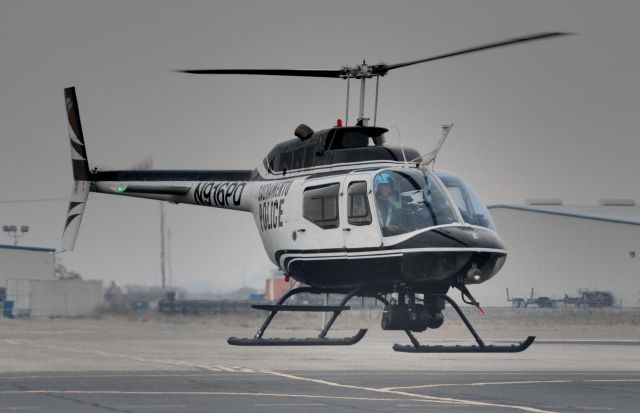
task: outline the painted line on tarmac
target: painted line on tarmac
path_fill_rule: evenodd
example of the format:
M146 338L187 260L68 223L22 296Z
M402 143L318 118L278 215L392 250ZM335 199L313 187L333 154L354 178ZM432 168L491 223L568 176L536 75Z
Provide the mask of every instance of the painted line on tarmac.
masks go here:
M0 391L0 395L45 394L80 395L110 395L153 396L232 396L278 397L289 398L315 399L338 400L373 401L404 401L407 399L393 398L373 397L339 396L324 395L302 394L268 393L231 392L193 391L125 391L103 390L52 390L40 389L38 390L12 390Z
M255 406L254 407L285 407L283 406L292 407L292 406L299 407L323 406L327 405L324 403L257 403L253 405Z
M214 373L212 372L208 373L202 372L204 373L184 374L124 374L120 373L108 374L61 374L39 375L6 376L0 376L0 380L17 380L40 379L67 379L90 378L136 378L134 377L147 378L161 377L163 378L170 377L183 378L192 377L214 377L237 376L236 373ZM256 372L252 375L259 376L268 376L268 374Z
M450 387L466 387L481 386L504 385L516 385L539 384L557 384L580 383L607 383L630 382L640 382L640 379L584 379L582 380L538 380L516 381L479 382L469 383L443 383L419 385L412 386L394 387L383 388L382 390L405 390L431 388Z
M596 383L606 383L627 382L640 382L640 379L589 379L587 380L583 380L583 382Z
M625 346L640 346L640 340L610 340L602 339L604 340L582 339L573 339L569 340L536 340L535 344L552 345L602 345Z
M552 411L539 409L531 407L519 405L504 404L461 399L447 398L416 394L402 391L358 386L342 384L329 381L309 378L283 373L272 371L265 371L275 376L298 381L304 381L334 387L365 391L398 395L407 397L415 400L422 400L440 404L466 406L499 408L517 410L533 413L557 413Z
M185 408L188 406L183 404L179 405L159 405L155 404L157 405L118 405L110 406L110 407L122 409L129 409L150 408Z
M176 366L198 368L210 371L217 371L239 373L256 373L259 371L240 366L216 365L183 360L163 359L149 359L126 354L111 353L98 350L90 350L56 346L34 343L28 340L19 340L5 339L4 341L12 345L29 345L33 347L69 352L89 354L112 358L126 359L143 363L152 363Z
M393 371L386 372L380 371L364 371L344 372L327 370L322 372L314 371L295 371L296 374L303 374L306 376L315 376L324 377L329 376L333 377L348 376L363 376L388 375L392 376L397 375L405 376L410 375L414 376L423 375L431 376L435 375L458 376L480 375L485 376L497 375L502 376L513 376L546 375L568 376L593 375L629 375L640 376L640 372L636 371L542 371L520 371L516 372L502 371L490 371L486 372L478 371Z
M480 386L503 385L511 385L534 384L568 383L578 382L575 380L528 380L526 381L509 381L487 382L463 383L443 383L419 385L412 386L392 387L383 388L382 390L406 390L428 388L451 387L462 386L460 387L471 386Z

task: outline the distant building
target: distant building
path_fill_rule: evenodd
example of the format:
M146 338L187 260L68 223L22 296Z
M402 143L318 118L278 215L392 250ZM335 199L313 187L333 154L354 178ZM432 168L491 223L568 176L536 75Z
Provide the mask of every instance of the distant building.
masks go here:
M102 281L74 279L60 279L56 277L56 263L53 249L29 247L0 245L0 290L5 294L0 294L5 300L13 304L13 314L19 316L39 316L74 317L91 316L101 309L103 301Z
M599 205L579 206L562 204L561 200L544 200L530 200L524 205L497 205L490 207L499 234L507 246L508 256L502 271L487 283L471 288L478 300L485 305L506 305L505 288L508 287L512 296L528 296L531 288L535 288L536 294L560 299L566 294L575 295L577 289L612 291L617 306L621 302L623 306L638 306L640 297L640 207L632 200L601 200Z
M290 289L291 285L285 281L284 277L280 276L274 276L266 280L265 296L265 300L270 302L276 301L286 292Z
M53 280L55 279L55 258L53 249L16 246L0 245L0 288L6 288L6 284L9 279Z

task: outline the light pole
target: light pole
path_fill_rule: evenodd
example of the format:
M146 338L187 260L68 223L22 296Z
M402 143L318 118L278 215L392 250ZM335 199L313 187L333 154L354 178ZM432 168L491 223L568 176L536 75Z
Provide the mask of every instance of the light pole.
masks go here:
M13 225L4 225L2 228L4 232L6 232L8 236L14 239L14 246L18 246L18 242L17 239L23 237L25 233L29 232L29 226L23 224L20 228L20 233L18 236L18 230L17 226Z

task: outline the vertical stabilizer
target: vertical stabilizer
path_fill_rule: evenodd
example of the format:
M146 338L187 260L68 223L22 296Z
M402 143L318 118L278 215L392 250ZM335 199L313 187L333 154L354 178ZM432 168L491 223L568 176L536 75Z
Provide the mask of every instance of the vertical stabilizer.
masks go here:
M77 101L74 87L65 88L65 97L68 125L74 183L64 228L61 249L65 251L73 250L90 190L90 172L89 168Z

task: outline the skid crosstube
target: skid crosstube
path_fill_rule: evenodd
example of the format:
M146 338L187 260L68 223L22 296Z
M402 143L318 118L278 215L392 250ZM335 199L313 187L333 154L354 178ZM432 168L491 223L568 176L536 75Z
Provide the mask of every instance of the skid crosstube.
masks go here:
M448 346L442 345L404 345L394 344L393 350L398 352L415 353L510 353L521 352L525 350L534 342L535 338L534 336L529 336L526 340L518 344L504 345L473 345L469 346L461 345Z
M358 343L363 338L367 331L367 329L360 329L357 334L351 337L339 338L240 338L232 337L227 340L228 344L240 346L322 346L328 346L351 345Z

